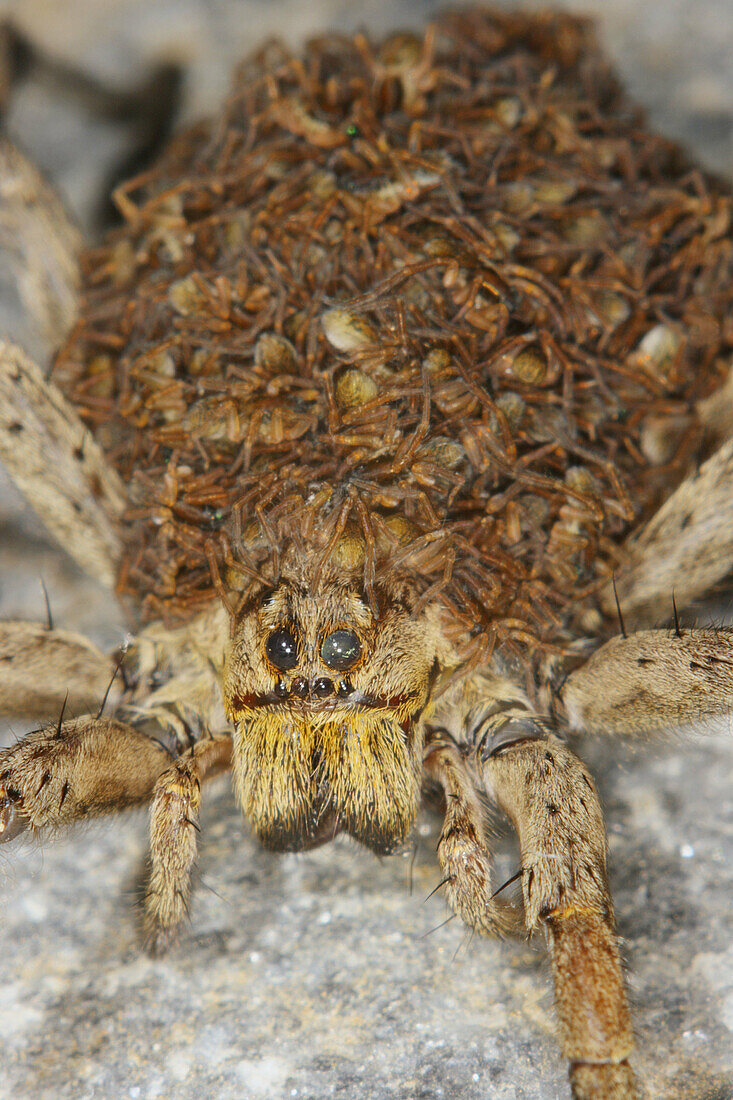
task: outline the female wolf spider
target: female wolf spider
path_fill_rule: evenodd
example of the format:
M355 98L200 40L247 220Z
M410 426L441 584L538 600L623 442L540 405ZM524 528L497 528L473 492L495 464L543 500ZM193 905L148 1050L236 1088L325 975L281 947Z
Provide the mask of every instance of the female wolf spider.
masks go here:
M344 832L380 854L395 851L410 836L424 784L441 790L445 816L437 852L449 906L473 929L486 934L542 930L550 952L561 1041L575 1097L634 1098L631 1028L607 879L605 830L595 784L562 732L639 737L729 716L733 686L733 632L680 628L676 613L727 576L733 547L731 392L722 369L731 298L730 200L634 122L584 24L565 16L450 15L418 39L319 39L301 60L272 45L247 65L220 119L177 140L156 168L116 193L127 227L85 259L82 313L47 380L21 349L6 343L0 348L0 457L56 538L90 574L136 601L137 637L112 659L77 635L22 622L1 626L2 710L54 718L0 755L0 834L8 841L26 828L43 833L87 816L150 802L152 867L144 905L150 945L163 948L186 916L203 779L230 768L243 812L264 845L278 851L313 848ZM3 167L22 249L43 265L26 271L40 321L62 333L79 278L75 236L53 195L19 154L5 145ZM520 839L523 910L504 902L493 888L483 798L508 815ZM609 637L616 603L636 630ZM627 532L676 481L677 487L644 526ZM675 598L675 630L642 628L665 617Z

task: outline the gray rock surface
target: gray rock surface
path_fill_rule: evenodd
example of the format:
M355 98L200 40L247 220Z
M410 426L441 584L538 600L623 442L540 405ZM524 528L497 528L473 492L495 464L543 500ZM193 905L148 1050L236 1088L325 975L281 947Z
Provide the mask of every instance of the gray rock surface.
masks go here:
M551 991L541 944L479 942L447 916L440 893L423 902L440 877L434 856L438 822L427 815L421 821L416 852L381 861L344 841L307 855L276 857L261 850L249 836L225 781L217 781L203 803L200 878L188 932L165 960L149 960L141 951L136 904L145 870L145 814L134 814L85 828L41 847L28 843L0 850L0 1097L16 1100L138 1098L257 1100L261 1098L433 1098L567 1100L566 1071L555 1046ZM733 1096L733 810L730 797L733 763L729 732L634 753L613 743L583 742L579 749L597 774L609 823L612 881L629 970L639 1050L634 1061L652 1097L730 1100ZM4 5L35 34L100 74L127 80L156 56L189 54L193 72L187 109L193 115L220 94L235 54L276 28L295 38L333 21L341 26L415 23L430 4L270 3L238 0L160 0L154 5L128 0L24 0ZM602 15L602 33L636 95L648 105L657 125L686 139L710 164L733 172L733 13L729 0L649 0L648 4L594 1L583 6ZM46 541L39 523L8 484L0 485L0 614L38 619L45 613L39 577L45 578L58 624L85 630L107 645L120 641L125 623L109 599ZM14 118L35 155L62 179L83 214L117 139L62 111L58 117L30 92ZM497 883L517 868L515 845L497 825ZM105 156L87 157L92 144Z

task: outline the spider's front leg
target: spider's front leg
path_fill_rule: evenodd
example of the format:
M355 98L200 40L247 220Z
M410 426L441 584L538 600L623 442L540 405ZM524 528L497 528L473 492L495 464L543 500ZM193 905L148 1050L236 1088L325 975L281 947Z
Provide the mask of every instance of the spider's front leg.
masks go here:
M112 710L119 699L122 677L115 677L115 662L80 635L27 622L2 622L0 626L0 712L4 715L32 715L55 720L32 732L16 744L0 750L0 839L6 841L27 828L40 832L57 829L76 820L148 801L155 781L167 764L166 749L127 723L99 715L63 719L65 714L91 707L99 711L104 700Z
M562 1049L571 1064L570 1077L575 1100L603 1097L607 1100L630 1100L638 1094L628 1060L633 1040L606 868L607 848L605 828L596 787L585 766L557 737L551 735L545 740L518 740L494 749L489 740L477 751L476 766L486 790L513 822L520 841L525 919L528 930L545 929L551 958Z
M9 841L28 828L38 833L53 831L81 819L151 802L151 870L146 897L146 923L150 947L157 952L168 944L187 911L191 872L196 854L197 819L203 779L230 767L231 739L227 736L210 737L196 743L172 762L166 746L125 723L113 719L84 717L35 730L16 745L0 751L0 841Z
M462 715L463 735L476 744L475 752L453 740L448 731L438 731L426 754L426 771L439 781L446 795L446 821L437 852L447 881L448 902L469 925L484 933L511 929L512 917L491 895L486 842L483 835L477 785L511 818L520 841L525 924L528 931L545 930L551 957L562 1048L571 1065L570 1078L575 1100L633 1100L637 1095L635 1079L627 1060L633 1041L606 870L607 845L603 819L596 788L585 766L553 733L549 722L533 713L519 691L500 681L493 690L487 678L477 677L478 691Z
M185 913L196 846L195 835L202 780L230 766L231 737L207 732L227 728L218 687L227 617L214 610L174 632L156 624L146 629L127 650L126 677L114 677L114 662L81 636L29 623L0 623L0 714L62 712L58 720L31 733L16 744L0 751L0 841L10 840L28 828L40 834L58 829L80 819L151 802L151 875L146 900L147 925L152 947L159 948L169 940ZM118 717L85 717L63 720L64 710L92 703L99 706L103 698ZM180 749L197 731L202 736L183 753ZM150 683L163 680L151 693Z
M467 770L464 758L455 743L443 733L430 742L425 757L425 770L442 788L446 804L444 821L437 849L438 857L446 888L446 898L451 909L470 927L482 934L502 934L520 931L520 920L513 908L492 896L490 855L484 827L484 815L475 786Z

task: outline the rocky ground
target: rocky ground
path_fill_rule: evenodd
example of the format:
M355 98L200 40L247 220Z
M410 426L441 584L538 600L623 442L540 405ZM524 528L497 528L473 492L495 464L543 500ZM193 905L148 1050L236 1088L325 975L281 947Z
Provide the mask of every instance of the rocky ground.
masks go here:
M0 849L0 1098L19 1100L146 1098L247 1100L297 1098L567 1100L566 1072L555 1047L551 991L541 945L473 941L455 920L439 928L447 915L440 894L423 901L440 877L434 857L437 821L424 817L415 850L383 862L345 842L302 856L273 857L259 849L248 833L224 781L204 801L199 887L186 934L166 959L154 962L141 952L136 906L145 867L144 813L89 827L52 843ZM653 1098L733 1099L733 810L730 797L733 757L728 733L642 752L589 742L579 748L598 776L611 836L611 870L638 1034L637 1066ZM191 116L216 101L235 56L275 29L294 39L323 26L415 24L434 5L234 0L20 0L2 5L37 39L104 78L126 81L163 56L187 57L191 66L184 110ZM685 139L712 168L733 174L733 13L729 0L647 0L647 4L594 0L583 5L601 16L601 35L635 94L661 129ZM86 630L110 646L120 640L125 628L116 606L45 539L41 526L9 485L0 487L0 611L4 616L40 618L45 611L39 578L44 577L58 625ZM11 124L37 159L60 181L83 220L88 221L99 178L119 150L119 136L27 89L11 113ZM502 832L497 839L497 882L517 868L513 842Z

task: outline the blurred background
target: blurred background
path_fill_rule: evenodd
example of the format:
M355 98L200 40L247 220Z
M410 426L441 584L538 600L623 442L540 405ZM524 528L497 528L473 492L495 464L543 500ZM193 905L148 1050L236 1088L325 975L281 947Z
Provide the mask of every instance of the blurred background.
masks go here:
M352 31L363 26L376 35L395 28L419 27L435 12L454 5L425 0L235 0L3 0L0 11L40 47L114 87L128 89L143 82L154 67L166 61L181 65L186 75L181 94L181 117L190 119L213 110L226 92L232 67L241 56L268 36L279 35L292 44L324 29ZM692 145L706 166L733 175L733 0L560 0L557 6L596 18L601 39L632 94L647 108L655 127ZM99 170L113 157L121 135L108 126L97 124L54 92L30 84L14 101L8 126L61 185L77 214L86 222ZM539 4L505 2L502 7L538 8Z
M145 813L99 824L47 845L0 850L0 1098L153 1098L427 1098L568 1100L567 1073L555 1046L552 1000L542 946L477 942L447 916L441 896L422 901L440 879L434 856L437 823L423 818L415 850L383 862L343 842L303 856L272 857L252 843L225 784L218 785L204 802L201 877L190 928L169 958L154 962L141 953L135 906L145 868ZM609 826L613 881L640 1047L635 1063L653 1098L733 1099L733 756L729 735L649 750L585 743L579 749L598 777ZM178 119L191 119L216 109L238 57L274 33L294 43L318 31L418 27L445 5L425 0L152 0L0 0L0 14L43 52L122 93L142 87L161 64L181 67ZM684 142L708 169L733 178L733 0L589 0L558 5L597 18L599 38L655 128ZM104 180L135 143L134 122L101 120L52 80L27 82L8 98L6 129L53 181L89 236L97 231ZM58 626L83 630L105 645L119 644L125 626L113 601L49 543L37 518L4 478L0 482L0 615L17 618L44 618L43 577ZM499 830L496 882L517 869L513 843Z

